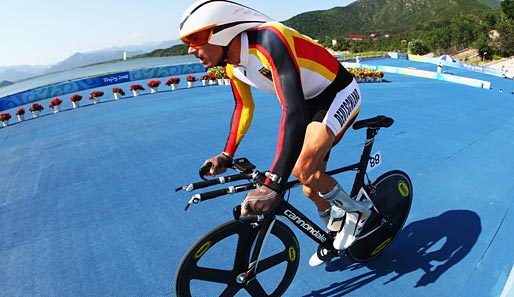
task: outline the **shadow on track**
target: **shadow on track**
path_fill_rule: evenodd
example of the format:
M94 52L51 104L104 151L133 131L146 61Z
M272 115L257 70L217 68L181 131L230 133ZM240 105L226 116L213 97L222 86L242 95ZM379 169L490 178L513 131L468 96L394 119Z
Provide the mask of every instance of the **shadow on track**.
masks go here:
M385 281L384 286L411 272L421 269L425 272L413 287L425 286L436 282L438 278L450 268L464 258L475 244L481 231L481 222L479 216L474 212L467 210L450 210L438 216L410 223L404 228L390 248L385 253L375 260L365 263L356 263L345 257L333 262L325 269L330 272L343 271L347 270L351 271L364 268L368 269L365 273L342 282L335 283L326 288L304 295L309 297L330 296L343 296L350 293L354 290L385 276L393 273L390 279Z

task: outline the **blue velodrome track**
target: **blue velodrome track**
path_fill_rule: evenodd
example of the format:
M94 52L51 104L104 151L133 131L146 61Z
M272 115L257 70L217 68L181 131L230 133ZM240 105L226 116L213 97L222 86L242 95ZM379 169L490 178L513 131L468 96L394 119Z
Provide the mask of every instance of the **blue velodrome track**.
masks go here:
M230 196L196 205L184 213L184 207L190 195L174 192L174 188L196 180L198 168L206 158L218 153L223 147L232 108L231 91L223 85L159 92L115 101L106 94L102 103L73 110L67 99L63 111L28 120L0 129L0 296L174 296L173 280L179 261L190 245L210 229L231 218L231 208L242 200L242 196ZM385 164L370 173L371 179L390 169L402 169L410 175L414 189L414 203L405 228L393 245L377 260L364 264L353 263L345 258L336 260L330 267L310 268L307 263L316 245L298 232L302 255L297 275L285 296L513 296L507 289L512 286L514 213L514 157L514 82L457 69L454 74L491 81L492 89L480 89L452 83L386 73L386 83L361 84L364 99L360 118L384 114L395 118L395 124L390 128L380 130L374 149L381 152ZM256 113L253 126L238 151L264 171L273 159L280 110L278 102L273 96L255 91ZM364 137L363 131L348 131L331 155L330 168L355 162L359 156ZM291 201L306 214L315 216L315 208L294 189ZM436 66L397 60L380 60L373 63L434 70ZM342 174L338 177L343 186L349 186L354 176ZM214 296L209 291L199 288L200 296Z

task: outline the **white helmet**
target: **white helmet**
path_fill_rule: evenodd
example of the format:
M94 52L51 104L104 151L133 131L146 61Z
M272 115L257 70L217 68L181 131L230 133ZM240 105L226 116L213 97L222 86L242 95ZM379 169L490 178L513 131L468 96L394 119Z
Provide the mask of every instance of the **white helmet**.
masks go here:
M257 11L245 6L232 1L216 0L203 0L194 3L186 9L181 19L179 30L180 39L185 40L189 35L209 29L213 29L212 33L208 42L210 44L222 46L227 46L235 36L244 31L257 26L263 23L274 20Z

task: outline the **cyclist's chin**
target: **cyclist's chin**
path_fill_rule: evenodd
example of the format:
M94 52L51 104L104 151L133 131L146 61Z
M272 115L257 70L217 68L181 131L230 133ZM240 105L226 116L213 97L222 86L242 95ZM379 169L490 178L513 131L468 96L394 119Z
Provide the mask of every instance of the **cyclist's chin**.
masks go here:
M200 63L204 65L204 67L208 68L213 67L217 65L217 63L215 63L210 59L203 57L201 57L200 59L199 57Z
M210 62L206 62L208 63L201 63L203 64L205 68L210 68L216 66L217 64Z

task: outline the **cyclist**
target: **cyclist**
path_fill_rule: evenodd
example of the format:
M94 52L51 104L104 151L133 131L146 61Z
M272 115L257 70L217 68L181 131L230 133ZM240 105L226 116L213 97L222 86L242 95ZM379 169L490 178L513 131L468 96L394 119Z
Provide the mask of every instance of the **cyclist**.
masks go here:
M335 237L340 250L350 246L359 228L371 212L368 207L350 198L335 179L325 173L330 150L341 138L360 112L361 95L358 85L349 72L328 51L311 39L255 10L232 1L211 0L194 2L183 14L179 30L180 38L189 48L188 52L198 58L205 67L224 66L226 74L230 78L235 102L229 134L223 152L205 161L212 164L208 176L225 172L251 123L254 107L251 91L251 87L276 95L282 106L282 114L275 157L264 184L249 192L242 203L242 215L270 213L282 200L282 187L292 173L303 185L303 193L314 202L325 225L329 224L330 201L346 211L345 228ZM309 262L312 267L323 263L315 253Z

